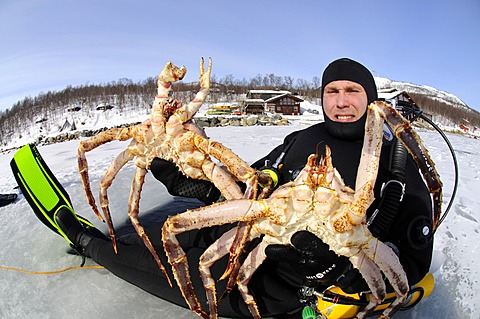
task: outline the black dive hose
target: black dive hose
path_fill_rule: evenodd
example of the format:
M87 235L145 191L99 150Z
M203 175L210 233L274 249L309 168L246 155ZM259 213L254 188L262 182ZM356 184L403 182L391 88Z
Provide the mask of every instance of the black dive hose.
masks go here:
M398 139L394 139L391 150L389 171L390 173L390 178L382 187L381 196L381 200L376 210L373 214L369 229L373 235L381 240L385 240L384 236L388 235L403 197L405 186L405 170L408 154L407 150Z

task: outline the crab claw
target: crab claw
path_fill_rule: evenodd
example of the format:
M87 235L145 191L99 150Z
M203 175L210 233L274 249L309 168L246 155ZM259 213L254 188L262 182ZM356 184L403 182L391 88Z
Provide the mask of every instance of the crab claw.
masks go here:
M207 71L205 73L204 64L204 60L202 56L200 63L200 87L205 88L210 88L210 78L212 66L212 59L213 58L209 57L209 63Z
M167 88L169 88L170 87L172 82L176 82L180 80L182 80L186 73L186 69L185 66L179 67L178 67L171 62L167 62L165 66L161 73L159 74L157 82L157 85L161 85Z

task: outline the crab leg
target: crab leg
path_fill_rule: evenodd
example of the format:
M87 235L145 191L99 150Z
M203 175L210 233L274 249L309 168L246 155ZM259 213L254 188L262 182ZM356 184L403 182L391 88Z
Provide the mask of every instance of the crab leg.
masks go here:
M217 142L213 142L198 135L195 135L195 145L206 153L218 159L221 163L225 165L230 172L240 180L246 184L246 190L243 198L251 199L255 199L259 182L264 186L259 198L263 198L270 194L273 189L272 182L270 175L255 170L249 167L245 162L241 161L239 157L228 148ZM229 260L226 271L220 279L220 281L231 275L225 293L229 293L233 288L240 265L237 260L243 250L250 233L251 225L246 222L239 222L234 240L231 247ZM230 195L231 193L227 187L225 187L227 179L220 183L218 178L209 178L227 199L238 199L242 197L238 195Z
M384 243L372 236L371 240L368 241L366 245L363 246L363 251L369 259L370 259L375 263L389 281L396 293L397 297L381 315L385 318L389 318L395 314L399 310L407 296L409 290L408 281L405 271L404 271L396 254ZM367 280L369 287L374 285Z
M140 196L145 179L145 176L148 171L144 168L138 167L133 181L132 183L128 206L128 214L133 225L137 233L140 237L149 251L151 253L160 269L164 274L170 286L172 287L172 284L164 266L163 265L154 247L146 233L143 227L138 219L139 209L139 204Z
M352 205L354 213L364 221L365 213L373 200L373 189L377 176L382 140L382 132L384 119L391 122L393 118L399 121L403 119L398 112L384 103L376 102L368 106L365 138L362 150L362 155L358 171L360 172L357 177L356 186L356 191ZM372 236L369 231L364 225L359 223L360 228L356 232L363 232L366 234L370 234L370 238L363 247L362 251L366 256L372 260L371 264L376 264L383 272L395 290L397 295L396 300L384 311L384 315L388 317L394 314L399 309L406 297L409 289L408 282L405 272L396 254L385 244ZM369 278L372 271L371 265L366 272L363 267L359 269L369 285L374 295L378 299L383 299L385 294L374 290L384 286L383 280L380 286L378 278L382 277ZM408 138L416 133L411 130L407 121L402 121L403 126L398 125L394 128L396 132L399 132L398 127L408 127ZM388 116L383 111L388 109L396 117ZM402 141L407 135L398 134L399 139ZM353 260L354 266L359 266L357 262L357 265ZM408 146L406 147L411 150L413 148ZM418 152L418 147L413 150Z
M362 150L362 154L359 165L355 188L354 201L349 212L349 216L354 224L359 224L363 222L365 217L365 212L374 200L373 188L376 180L378 170L381 147L382 139L382 135L383 121L378 112L375 112L375 108L369 108L367 110L367 118L365 126L365 136Z
M359 177L356 181L355 189L357 193L364 185L369 183L369 181L376 179L382 141L382 136L383 120L378 112L375 112L376 108L367 108L367 120L365 126L365 136L363 144L361 160L359 164L358 171L363 173L358 175ZM361 193L363 197L365 193Z
M244 300L247 305L250 312L255 319L260 319L261 317L257 306L255 301L248 288L248 284L254 273L267 257L265 253L265 249L268 245L267 241L263 241L259 243L247 257L244 264L240 269L237 282L238 284L238 288Z
M219 160L227 169L230 172L241 181L245 183L247 187L244 198L252 199L256 197L256 192L259 181L262 185L266 185L264 192L271 191L271 185L272 183L270 175L260 172L258 172L242 160L230 149L218 142L212 141L196 134L194 138L194 145L205 153ZM224 182L216 184L216 185L227 199L240 199L243 195L243 194L239 197L235 194L232 198L227 197L230 192L226 191L225 195L222 185ZM214 183L216 183L217 179L210 179Z
M115 140L126 141L134 136L133 127L127 128L119 128L113 129L99 133L99 134L88 139L80 142L77 152L78 171L79 171L82 183L86 196L87 201L97 217L103 222L105 222L98 209L93 195L91 190L88 172L88 164L86 158L85 153L91 151L99 146Z
M210 246L207 249L200 258L199 265L199 271L206 292L210 315L211 319L217 318L217 307L216 290L215 281L210 272L210 267L217 261L228 253L234 239L236 229L234 228L225 233Z
M227 283L225 292L221 298L222 299L231 291L236 283L237 277L241 266L239 258L245 247L250 235L253 225L251 222L239 222L237 228L234 238L231 245L229 259L226 270L219 280L223 280L229 276L229 279Z
M200 89L196 94L195 98L186 105L182 106L176 116L183 124L193 117L204 102L208 94L210 87L210 78L212 66L212 60L210 57L209 60L208 68L205 72L204 65L204 60L205 59L201 58L200 65L200 77L199 75Z
M353 266L358 269L360 273L365 280L369 287L372 293L372 297L369 301L369 304L361 312L357 314L357 318L361 319L369 315L381 301L385 298L386 292L385 282L382 277L379 267L370 259L366 256L364 252L360 251L358 254L351 257L349 259Z
M108 228L110 236L115 253L118 253L117 249L116 236L109 208L108 192L107 191L110 186L120 170L126 163L133 159L133 154L130 153L128 149L120 153L116 158L111 164L104 175L100 183L100 203Z
M232 252L232 247L238 247L242 248L245 246L245 242L249 239L252 223L243 221L238 223L237 228L234 228L225 233L209 247L201 256L199 264L199 270L206 293L211 318L217 318L217 303L215 282L211 274L210 269L213 264L230 252L230 261L235 252ZM239 258L236 258L233 262L230 276L224 292L219 300L223 300L231 291L237 282L237 278L242 264L240 262ZM240 230L241 236L247 236L243 242L239 243L235 243L235 241L242 237L237 236ZM223 280L228 274L226 271L218 280ZM245 232L243 227L249 227Z
M191 311L195 312L199 317L208 319L210 317L203 309L195 293L190 277L190 273L188 265L187 257L180 245L180 244L173 233L166 233L165 224L162 229L162 234L165 252L167 253L168 261L172 267L172 270L178 286L185 300Z
M423 144L421 139L415 131L411 127L409 121L404 118L400 113L393 108L388 106L385 102L374 102L372 106L375 110L380 113L390 126L394 132L395 136L399 139L409 152L422 173L425 181L429 190L432 195L434 209L433 213L434 217L433 223L434 227L434 232L438 224L438 220L441 214L442 190L442 183L439 175L431 158L428 153L428 151Z
M209 178L227 199L238 199L242 197L249 199L255 199L258 182L265 186L260 197L264 197L266 192L270 193L272 189L272 184L271 177L267 174L261 173L251 168L234 153L228 148L217 142L213 142L198 135L195 135L195 145L206 153L217 159L226 166L229 172L245 183L247 187L244 195L237 192L238 187L234 182L233 184L227 183L229 179L225 178L215 178L211 172L204 171ZM231 247L229 260L227 268L220 280L224 279L230 275L230 279L227 285L226 293L232 290L239 267L237 260L243 249L250 232L251 226L245 222L239 222L235 239ZM231 193L234 189L235 193Z
M262 216L265 209L265 203L262 201L252 201L244 199L214 204L210 206L187 211L182 214L169 217L162 228L162 239L164 244L164 248L173 271L175 278L186 301L192 311L196 312L199 316L203 317L203 311L201 305L196 297L190 278L188 264L185 253L175 237L177 235L186 231L237 221L248 221L257 219ZM206 291L211 291L212 287L205 287ZM215 300L209 300L209 303L215 302Z
M356 256L350 258L353 265L359 269L372 291L375 297L366 308L365 313L358 317L362 317L370 311L385 295L385 286L378 273L378 271L374 271L374 262L378 265L394 288L397 294L397 299L385 310L384 315L389 316L394 314L404 301L409 290L407 277L400 262L394 252L385 244L372 236L363 223L365 219L365 213L373 200L373 188L377 176L382 139L383 117L376 104L369 106L367 110L367 119L365 127L366 131L362 151L362 156L360 161L356 183L356 191L354 195L354 199L348 211L348 215L353 224L348 224L342 223L343 220L334 221L334 226L337 232L341 233L345 232L358 225L354 233L364 233L369 235L370 239L362 247L362 253ZM373 261L362 261L363 264L358 261L359 256L363 257L364 254Z

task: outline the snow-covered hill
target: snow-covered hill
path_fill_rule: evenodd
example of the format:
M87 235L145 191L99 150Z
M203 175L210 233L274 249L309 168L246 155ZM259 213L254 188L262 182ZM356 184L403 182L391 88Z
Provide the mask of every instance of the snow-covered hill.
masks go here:
M48 114L36 114L34 118L24 117L18 125L4 133L0 138L0 151L16 148L28 143L36 143L49 137L74 131L95 130L102 128L110 128L116 125L137 123L146 120L150 113L150 101L146 101L138 96L132 97L126 105L118 106L116 96L110 96L108 105L114 107L110 109L100 109L106 102L95 104L85 104L81 102L71 104L48 111ZM378 89L393 88L402 91L421 94L445 103L451 107L466 110L475 116L479 113L471 109L456 96L429 86L421 86L403 82L396 82L385 78L375 77ZM323 120L319 99L311 99L307 97L301 104L303 115L295 119L306 120ZM436 116L437 121L445 131L461 132L459 124L450 119L443 119ZM209 97L196 116L204 116L211 102ZM471 129L467 133L480 136L479 130L475 128ZM183 101L192 92L187 92L179 99ZM236 94L229 97L235 100ZM73 107L77 105L77 110Z
M449 93L444 91L439 90L433 87L425 85L418 85L406 82L401 82L393 81L387 78L375 77L375 81L378 89L394 88L400 91L405 91L410 93L414 93L421 94L440 101L444 102L453 106L462 108L466 109L470 109L460 98L455 95Z

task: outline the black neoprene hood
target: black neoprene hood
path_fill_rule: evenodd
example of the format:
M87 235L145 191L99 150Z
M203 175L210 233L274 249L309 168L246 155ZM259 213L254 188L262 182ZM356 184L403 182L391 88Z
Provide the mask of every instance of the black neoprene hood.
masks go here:
M368 105L369 104L378 99L377 88L372 74L366 67L359 63L348 58L340 58L330 63L324 71L322 77L322 107L323 105L323 89L331 82L339 80L346 80L358 83L365 89L367 96ZM355 122L349 123L342 123L333 121L326 115L324 110L323 110L326 129L334 137L345 140L358 140L363 139L364 133L364 129L366 118L366 111L360 119Z

